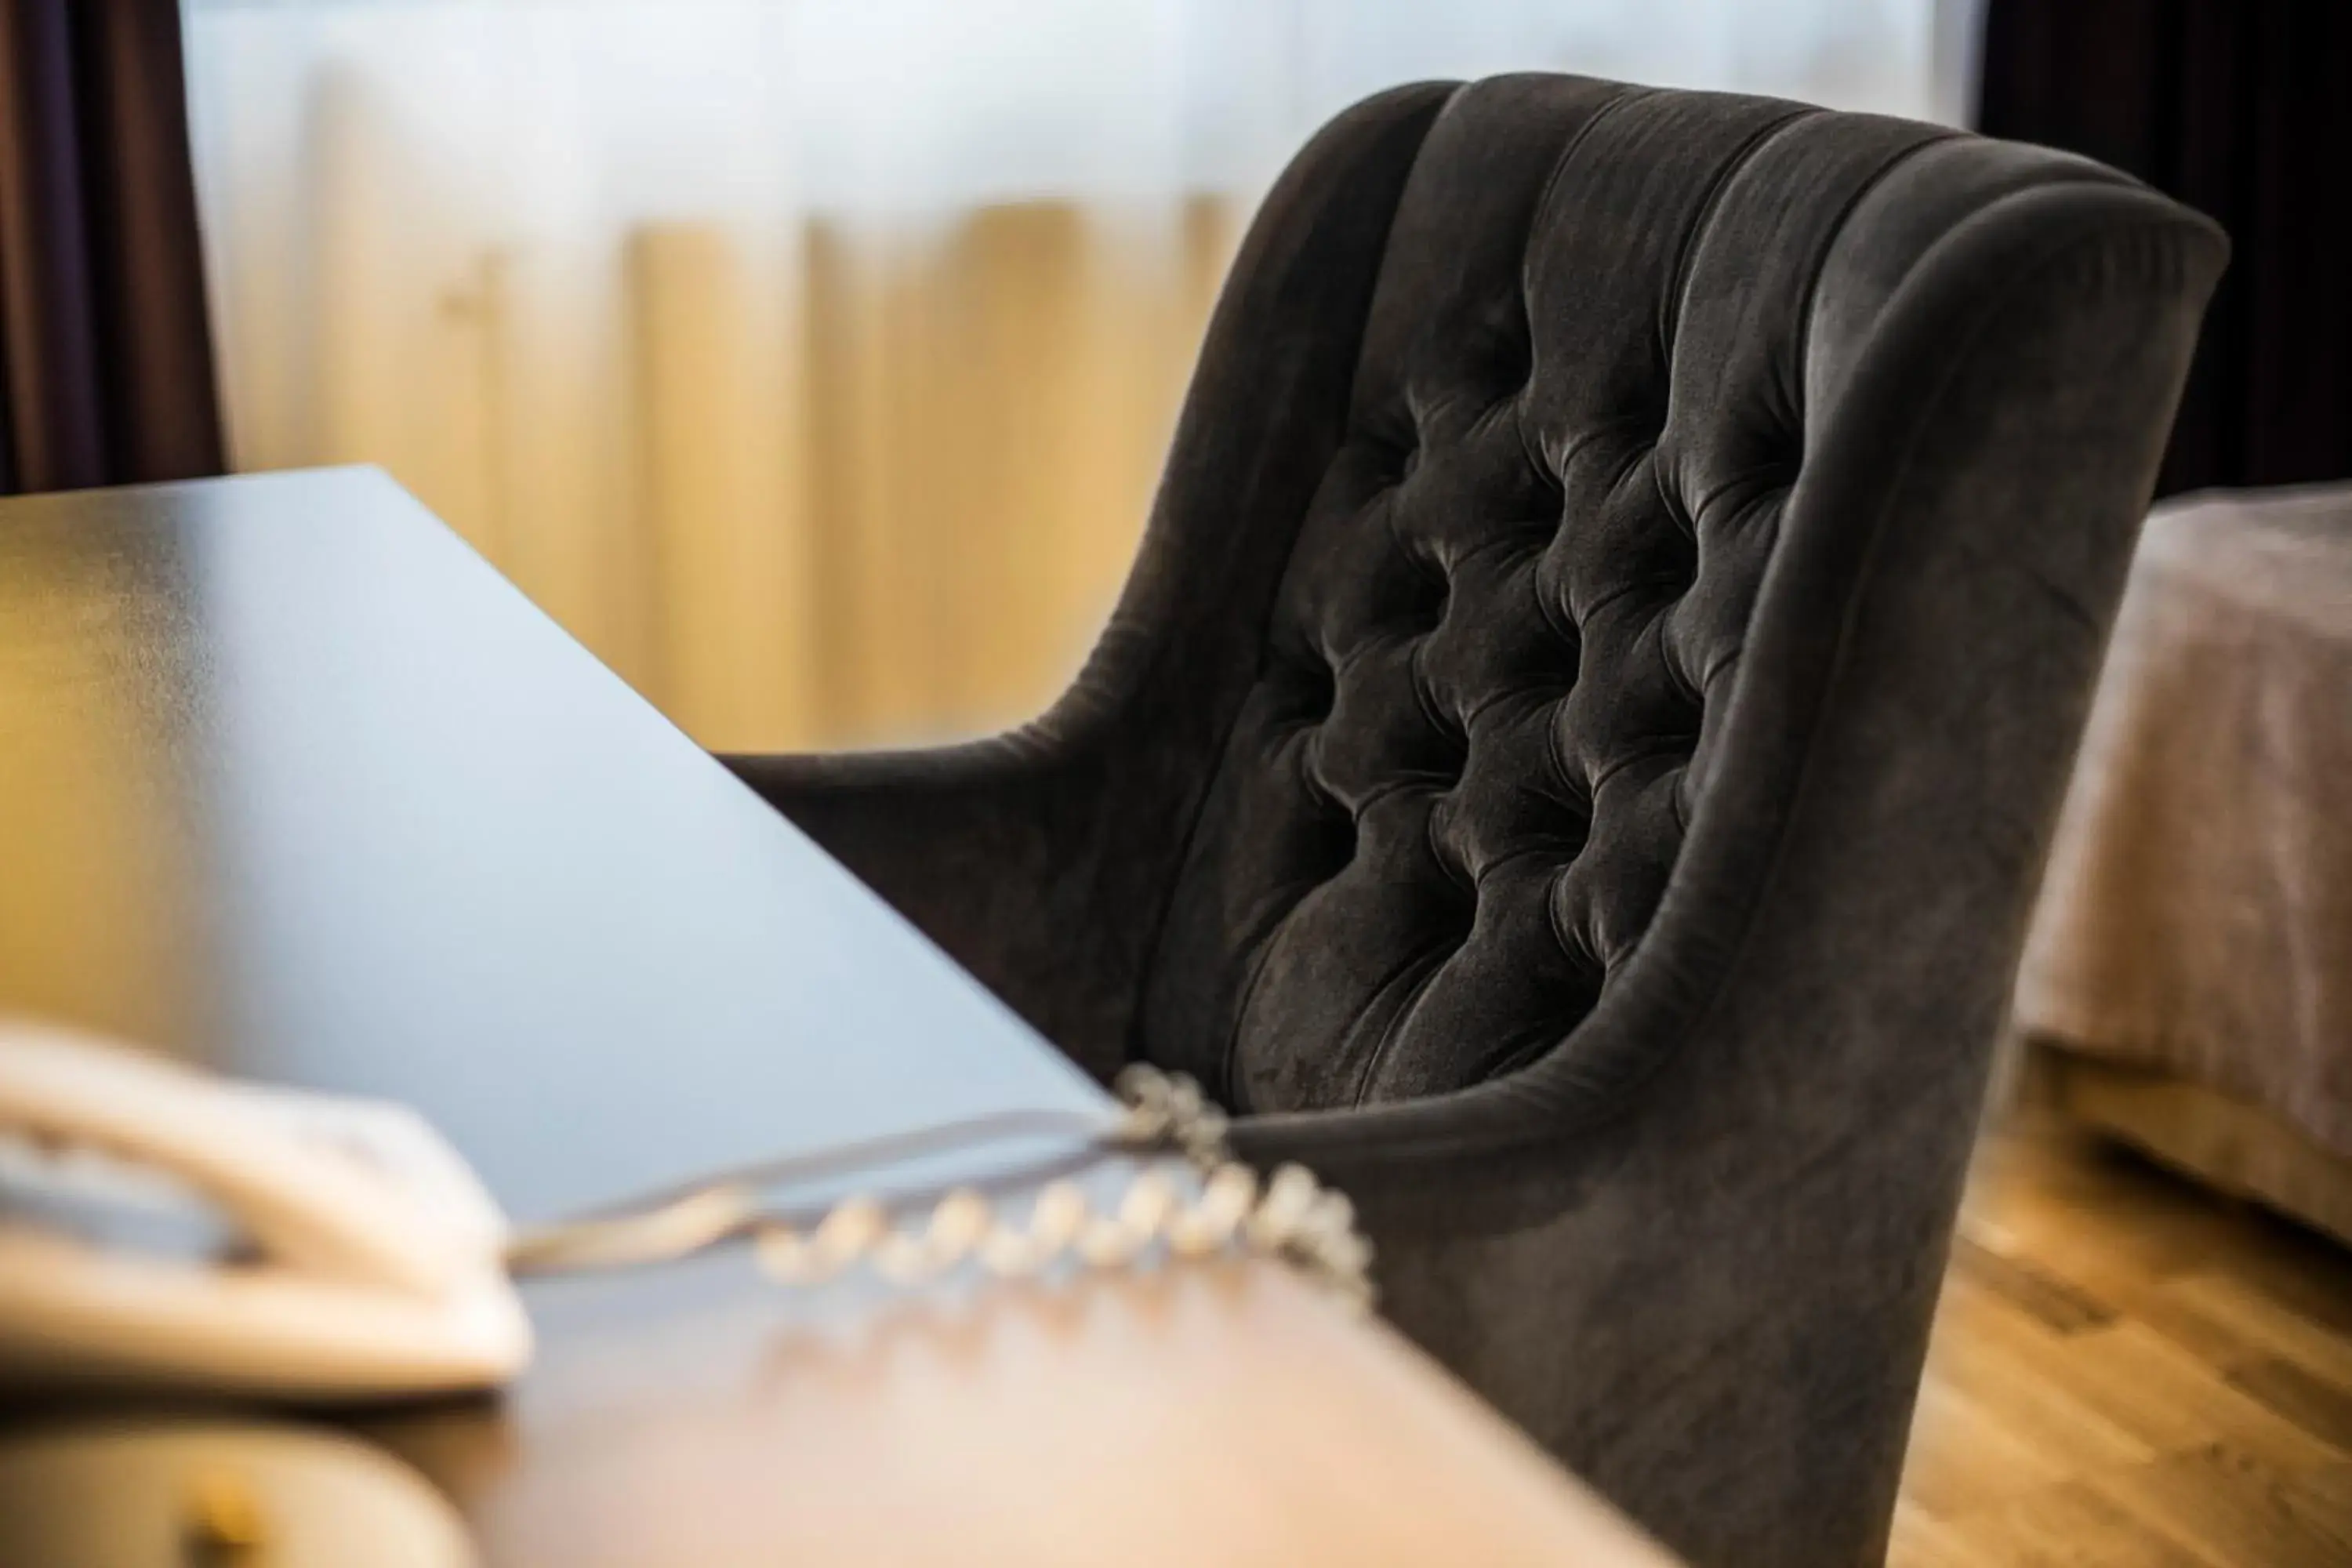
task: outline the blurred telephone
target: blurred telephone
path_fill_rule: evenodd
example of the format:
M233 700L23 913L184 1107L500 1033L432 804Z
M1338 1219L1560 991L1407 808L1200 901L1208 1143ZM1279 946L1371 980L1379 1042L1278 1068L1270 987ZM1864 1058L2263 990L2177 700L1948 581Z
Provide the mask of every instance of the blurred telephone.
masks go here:
M500 1384L520 1371L531 1353L530 1330L501 1263L505 1221L472 1173L421 1118L400 1105L232 1082L83 1035L0 1016L0 1385L89 1384L336 1400L451 1391Z

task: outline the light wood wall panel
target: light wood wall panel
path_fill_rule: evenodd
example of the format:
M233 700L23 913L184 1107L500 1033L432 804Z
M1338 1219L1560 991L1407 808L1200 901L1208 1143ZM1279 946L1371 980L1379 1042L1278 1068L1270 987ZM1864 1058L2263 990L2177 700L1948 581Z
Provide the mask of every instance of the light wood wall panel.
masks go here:
M482 247L454 240L464 226L425 226L402 131L358 79L328 72L307 111L317 150L302 263L274 274L272 299L237 297L233 396L241 467L379 462L590 647L706 744L740 750L919 742L1016 723L1051 700L1083 658L1124 580L1234 226L1229 203L1205 195L1146 210L1106 210L1046 200L987 205L920 222L810 216L770 227L681 216L615 229L608 250L514 239Z
M815 661L822 652L809 625L813 591L793 321L753 285L743 242L717 226L678 224L642 226L631 236L625 271L636 443L637 511L655 651L647 679L678 723L716 746L788 742L813 733Z

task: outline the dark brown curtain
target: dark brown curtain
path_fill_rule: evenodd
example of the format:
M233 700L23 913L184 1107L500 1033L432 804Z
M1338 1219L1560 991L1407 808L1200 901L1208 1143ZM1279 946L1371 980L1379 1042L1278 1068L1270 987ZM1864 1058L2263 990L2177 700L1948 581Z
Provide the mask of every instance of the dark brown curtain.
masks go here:
M0 0L0 494L217 474L224 466L186 123L177 0Z
M1986 132L2074 150L2120 168L2217 218L2231 234L2234 256L2210 308L2159 484L2164 494L2212 485L2265 485L2352 477L2352 0L1988 0L1979 119Z

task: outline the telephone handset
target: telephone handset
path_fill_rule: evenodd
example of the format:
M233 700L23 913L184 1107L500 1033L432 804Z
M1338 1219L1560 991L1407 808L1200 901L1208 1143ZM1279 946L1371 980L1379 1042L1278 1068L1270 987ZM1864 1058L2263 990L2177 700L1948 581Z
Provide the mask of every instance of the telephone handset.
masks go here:
M470 1172L418 1116L398 1105L236 1083L57 1027L0 1017L0 1383L106 1383L333 1400L467 1389L501 1383L520 1370L531 1352L530 1329L502 1266L505 1222ZM111 1245L58 1215L108 1199L157 1204L157 1193L192 1195L227 1221L236 1245L192 1256Z

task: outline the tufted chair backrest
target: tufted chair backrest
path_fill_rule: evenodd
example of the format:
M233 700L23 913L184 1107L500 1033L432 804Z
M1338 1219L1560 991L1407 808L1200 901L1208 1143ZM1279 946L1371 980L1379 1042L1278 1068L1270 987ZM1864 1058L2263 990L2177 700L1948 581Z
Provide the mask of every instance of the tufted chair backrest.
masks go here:
M1141 1054L1197 1074L1240 1110L1297 1110L1388 1101L1468 1087L1564 1048L1643 939L1696 815L1706 812L1746 637L1818 444L1881 307L1911 263L1969 210L2033 183L2118 179L2092 165L1925 126L1751 98L1647 90L1567 77L1515 77L1459 89L1428 128L1394 209L1357 353L1346 430L1325 463L1262 629L1257 668L1204 793L1145 984ZM1860 515L1808 517L1807 528L1864 528Z

